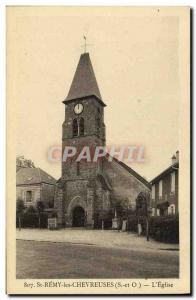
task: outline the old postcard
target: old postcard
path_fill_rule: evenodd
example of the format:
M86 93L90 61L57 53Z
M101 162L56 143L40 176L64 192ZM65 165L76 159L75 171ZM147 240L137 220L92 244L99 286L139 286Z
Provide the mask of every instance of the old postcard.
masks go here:
M190 66L190 7L123 7L7 6L7 222L7 294L187 294L191 293L190 254Z

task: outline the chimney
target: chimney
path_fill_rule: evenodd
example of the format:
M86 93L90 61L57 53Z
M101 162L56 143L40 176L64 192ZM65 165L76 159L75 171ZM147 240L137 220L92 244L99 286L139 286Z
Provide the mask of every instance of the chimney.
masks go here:
M176 163L176 156L174 154L172 157L172 164Z
M176 151L176 160L178 163L179 159L179 151Z

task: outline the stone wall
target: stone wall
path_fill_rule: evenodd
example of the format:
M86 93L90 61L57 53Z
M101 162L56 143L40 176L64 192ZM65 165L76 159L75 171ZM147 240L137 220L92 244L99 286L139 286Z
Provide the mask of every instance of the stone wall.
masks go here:
M66 225L68 226L72 226L72 213L75 207L79 206L83 208L86 214L87 220L87 225L91 225L92 223L93 208L94 194L94 189L89 187L88 186L88 180L83 180L77 179L79 180L74 180L66 181L64 188L65 213L66 217Z
M83 179L82 176L74 176L72 172L71 180L66 180L63 187L64 207L59 204L59 210L61 210L58 214L62 214L62 208L66 219L66 223L68 226L72 226L72 212L75 206L81 206L85 211L87 215L87 224L92 227L93 221L93 217L95 214L99 214L103 211L107 211L119 201L124 207L130 207L135 210L136 203L136 199L139 193L143 191L149 191L150 189L142 182L129 172L122 166L118 162L114 161L110 162L104 159L102 162L103 164L103 172L108 182L112 188L111 191L104 187L98 178L92 179L95 177ZM62 221L62 216L60 218ZM88 173L88 167L87 170Z
M104 114L104 110L102 105L93 97L90 98L78 101L74 101L65 106L65 121L63 124L63 139L68 138L73 138L72 129L72 125L73 119L80 119L82 116L84 119L84 136L90 136L95 135L100 138L105 142L105 133ZM77 116L74 112L74 107L78 102L82 103L84 108L82 113L81 114ZM100 122L100 126L98 129L97 126L95 116L99 115L98 114L98 110L99 110Z
M48 207L52 208L54 205L54 198L55 190L56 186L51 184L43 183L41 185L41 200L45 203L46 207Z
M58 226L65 226L65 205L63 189L60 185L58 185L55 192L54 207L56 211L57 209L57 218Z
M122 203L123 207L128 205L132 207L134 210L136 203L136 199L139 193L143 191L149 191L149 188L135 177L135 176L130 173L123 167L117 162L114 160L110 163L106 158L104 161L104 173L109 182L112 187L111 195L111 199L114 203L118 201Z
M77 179L79 180L74 180L66 181L63 186L62 193L58 188L55 199L55 207L58 211L58 223L62 225L65 223L67 227L72 226L72 214L75 207L79 206L83 208L85 212L86 216L86 226L93 227L94 220L94 216L96 213L100 214L104 210L109 210L111 206L110 203L110 192L104 189L103 188L99 180L81 180Z
M36 206L36 202L41 200L42 201L45 203L45 207L48 207L49 203L54 204L54 197L55 189L55 185L46 184L42 183L42 184L33 185L19 186L16 187L16 196L17 200L19 198L23 200L25 205L28 207L29 206ZM26 192L28 191L32 191L32 201L30 202L26 202Z
M17 186L16 189L16 199L22 199L24 202L25 206L36 206L36 202L40 200L41 198L41 186L39 185L29 185L27 186ZM28 191L32 191L32 202L26 202L26 192Z

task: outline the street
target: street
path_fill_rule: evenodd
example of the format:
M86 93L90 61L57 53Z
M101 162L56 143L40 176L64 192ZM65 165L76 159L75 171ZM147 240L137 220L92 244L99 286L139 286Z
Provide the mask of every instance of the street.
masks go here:
M135 249L125 249L110 247L102 247L96 245L66 242L55 242L26 240L17 240L17 279L48 279L95 278L178 278L179 266L179 252L174 250L170 251L164 249L157 251L144 251L141 248L139 252Z

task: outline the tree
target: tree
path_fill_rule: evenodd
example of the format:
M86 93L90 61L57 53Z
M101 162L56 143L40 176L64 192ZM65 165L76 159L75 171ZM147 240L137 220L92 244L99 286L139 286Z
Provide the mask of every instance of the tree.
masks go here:
M50 208L54 208L54 200L52 201L53 200L47 202L47 207Z
M123 215L124 211L123 205L122 204L120 200L117 200L114 204L114 211L116 211L118 217L121 217Z
M16 159L16 166L19 167L24 167L35 168L35 166L33 162L33 161L26 159L25 159L23 155L19 155L21 156L17 156Z
M37 200L36 206L38 213L39 227L40 229L41 227L41 214L44 210L45 206L43 201L39 200L38 202Z
M16 216L18 217L19 223L19 230L21 230L21 218L23 213L25 209L24 201L20 198L17 199L16 210Z
M145 217L146 221L146 237L148 242L149 240L149 218L150 194L149 192L140 192L136 199L136 213L138 217L138 221L139 220L139 216L141 216Z
M24 226L29 227L37 227L38 221L38 213L36 208L32 205L31 205L27 207L25 211L24 218Z

